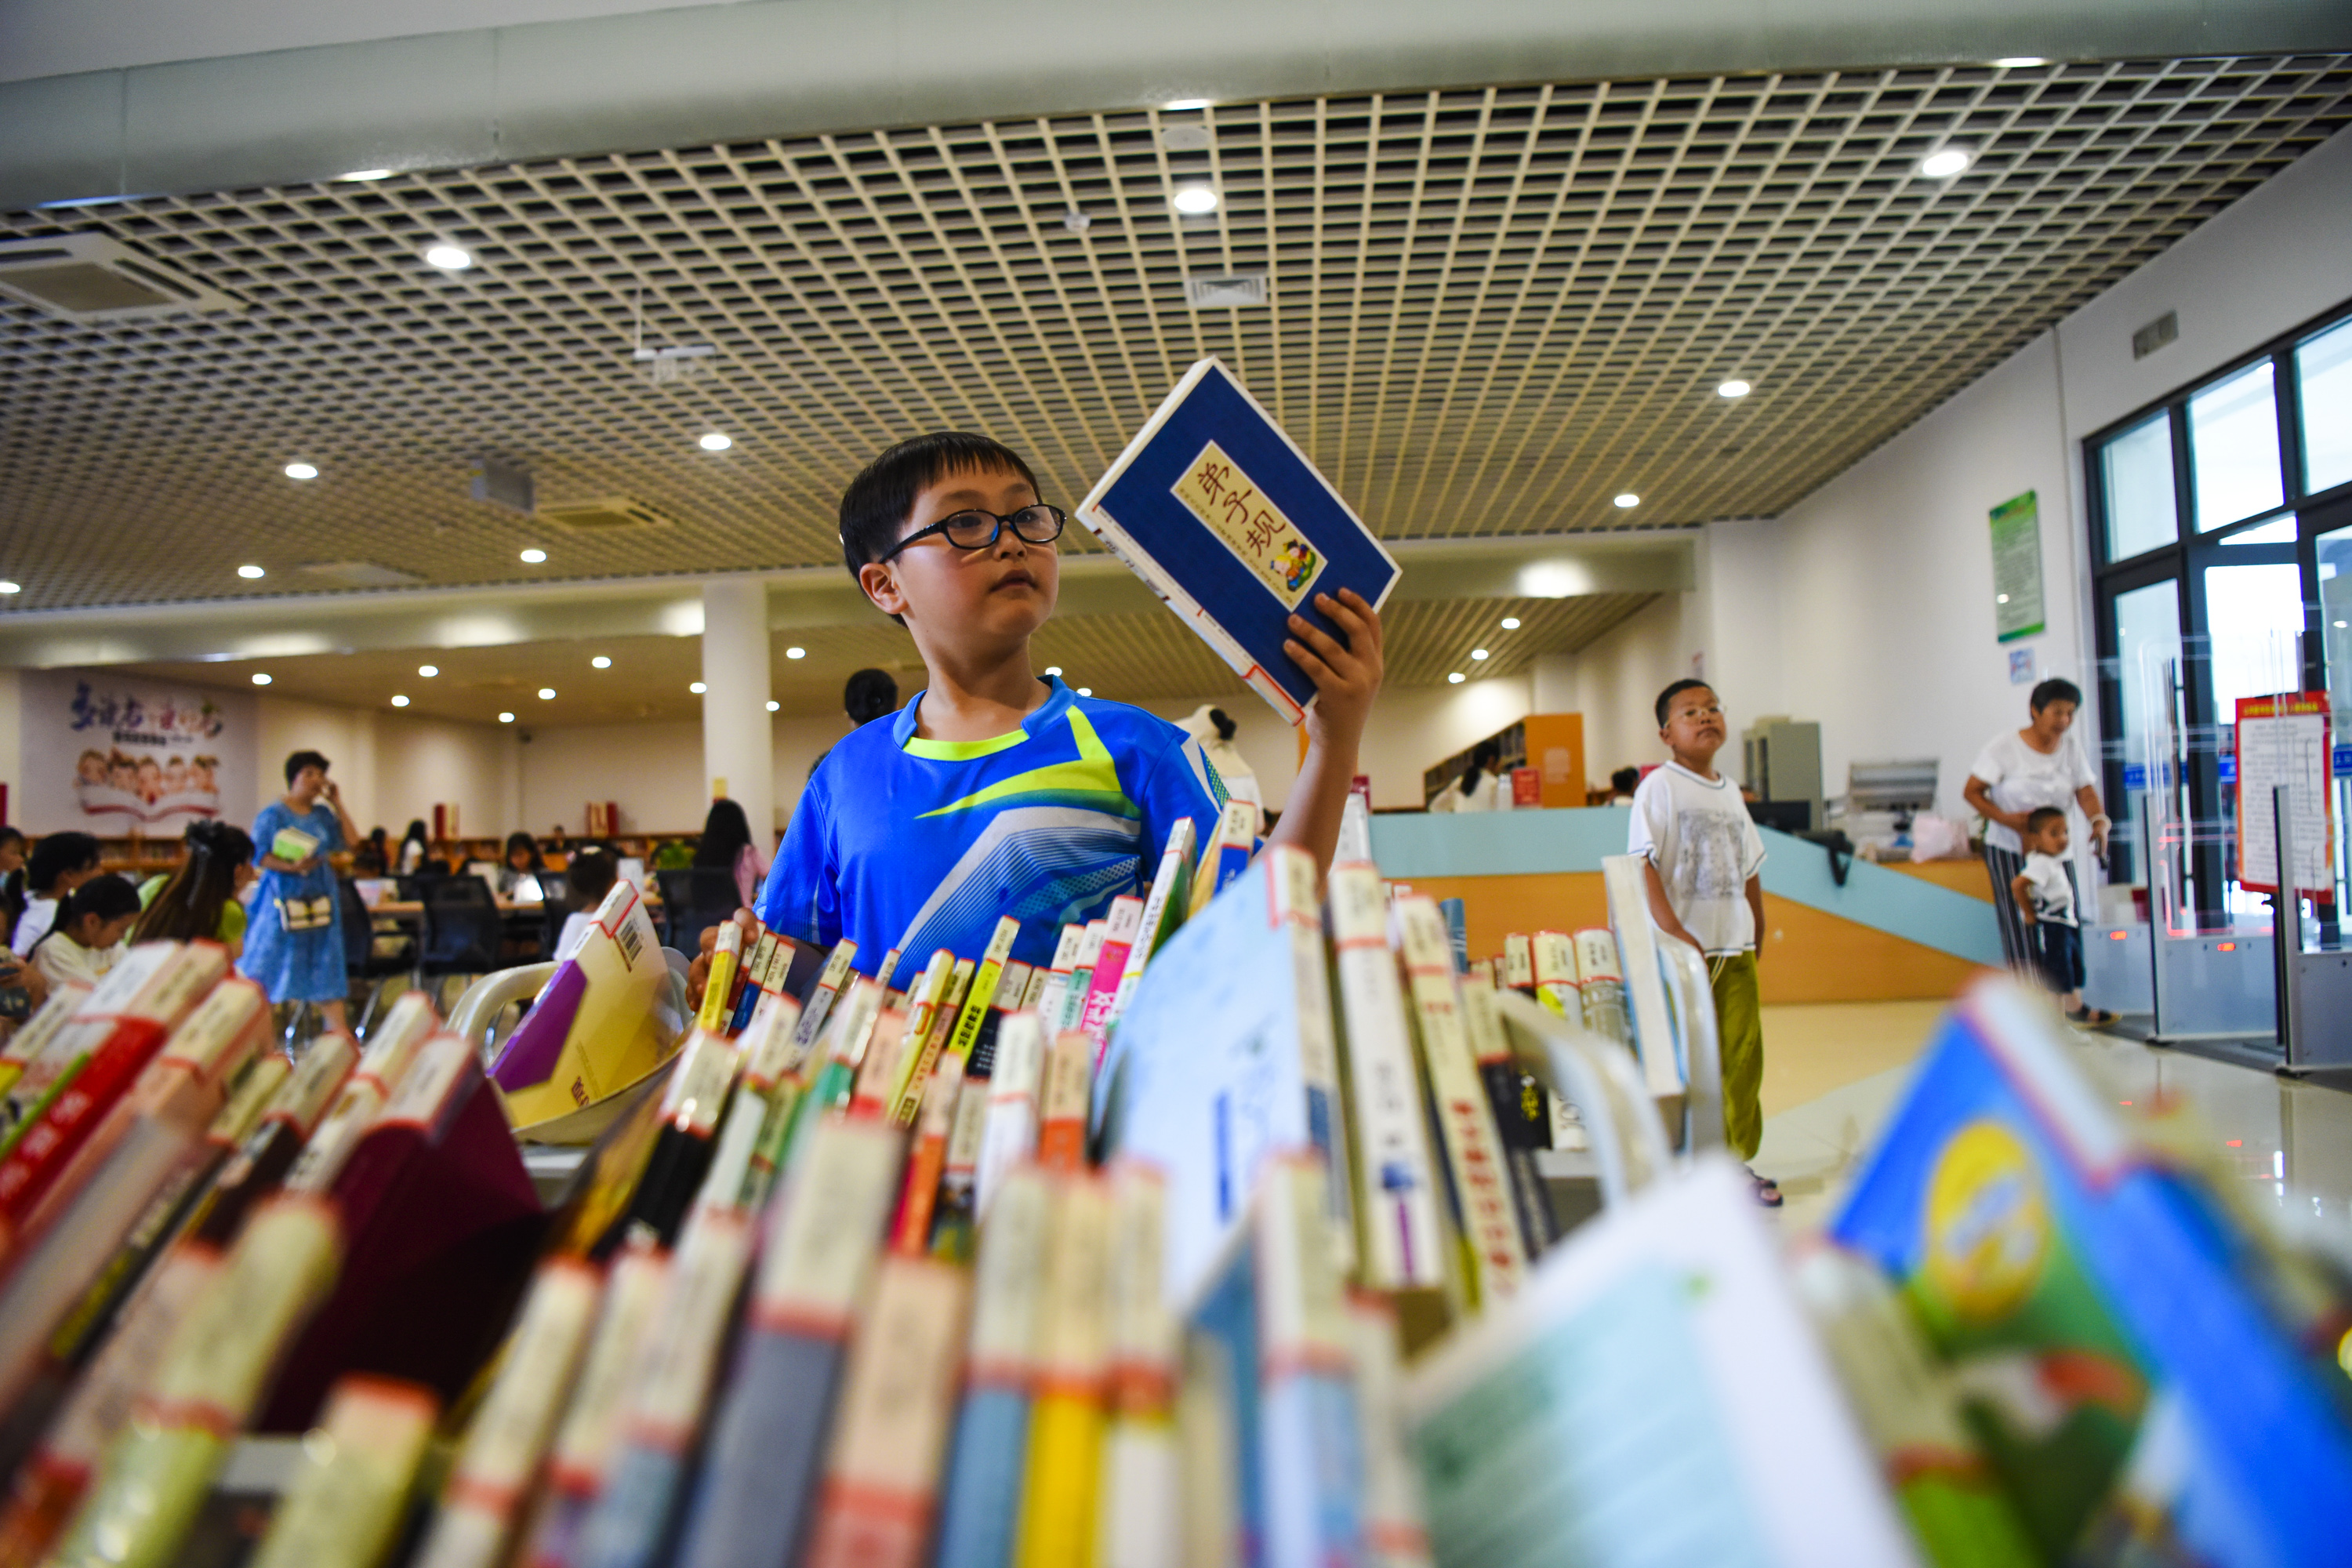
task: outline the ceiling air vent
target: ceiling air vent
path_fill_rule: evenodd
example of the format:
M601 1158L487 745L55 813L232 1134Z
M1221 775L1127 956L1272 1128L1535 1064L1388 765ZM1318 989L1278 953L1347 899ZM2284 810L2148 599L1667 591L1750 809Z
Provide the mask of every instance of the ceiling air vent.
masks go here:
M305 563L298 569L307 576L327 586L343 588L383 588L413 585L426 580L417 574L367 561L348 560Z
M653 505L625 497L614 497L570 502L541 504L535 515L541 521L573 532L602 535L652 527L671 527L676 520Z
M195 312L242 310L243 303L101 234L0 241L0 292L65 320L86 322L131 320Z
M1265 306L1268 301L1270 290L1268 275L1263 273L1188 278L1185 281L1187 302L1193 309Z

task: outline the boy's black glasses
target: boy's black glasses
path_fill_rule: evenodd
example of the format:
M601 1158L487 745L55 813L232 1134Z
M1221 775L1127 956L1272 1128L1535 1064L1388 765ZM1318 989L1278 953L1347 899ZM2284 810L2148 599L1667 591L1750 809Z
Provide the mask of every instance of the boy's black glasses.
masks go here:
M1032 545L1051 545L1062 535L1067 516L1057 507L1038 503L1005 516L978 510L962 510L910 534L876 560L877 564L887 563L911 546L932 535L944 535L950 544L961 550L979 551L995 545L1003 528L1010 525L1018 538Z

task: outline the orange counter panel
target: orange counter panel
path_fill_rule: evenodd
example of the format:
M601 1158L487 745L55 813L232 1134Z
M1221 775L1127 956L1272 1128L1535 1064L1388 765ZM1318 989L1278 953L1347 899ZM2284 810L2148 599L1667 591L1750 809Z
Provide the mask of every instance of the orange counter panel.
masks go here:
M1762 999L1766 1004L1894 1000L1942 1000L1956 996L1982 968L1964 960L1767 893L1765 900L1768 931L1759 969ZM1598 872L1415 879L1412 889L1436 899L1461 898L1465 902L1470 953L1481 957L1499 954L1507 931L1605 926L1608 922L1603 880ZM1919 868L1943 883L1945 867L1957 875L1971 864L1954 860ZM1982 863L1974 863L1978 887L1986 882ZM1946 884L1970 890L1956 880Z

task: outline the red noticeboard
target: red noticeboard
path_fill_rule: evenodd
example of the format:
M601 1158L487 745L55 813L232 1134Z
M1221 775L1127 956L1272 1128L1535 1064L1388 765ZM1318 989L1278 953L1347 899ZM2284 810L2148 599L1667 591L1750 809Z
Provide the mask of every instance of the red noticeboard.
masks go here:
M2324 900L2333 897L2333 836L2329 695L2320 691L2238 699L2234 718L2239 884L2249 891L2274 893L2277 861L2273 789L2284 783L2294 786L2296 891Z

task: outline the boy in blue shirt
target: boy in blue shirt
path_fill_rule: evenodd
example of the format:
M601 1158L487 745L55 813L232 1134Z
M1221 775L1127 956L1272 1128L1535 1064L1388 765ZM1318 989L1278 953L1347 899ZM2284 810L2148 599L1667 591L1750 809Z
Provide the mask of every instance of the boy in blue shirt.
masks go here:
M1013 957L1034 965L1050 962L1062 924L1101 917L1114 897L1144 888L1176 819L1190 816L1204 846L1213 833L1225 792L1196 741L1171 722L1128 705L1083 696L1032 671L1028 642L1054 610L1065 512L1044 500L1028 465L1007 447L983 437L943 432L894 445L852 480L842 499L839 529L846 565L870 600L908 630L926 666L929 685L898 711L866 723L832 749L810 780L758 902L769 928L827 948L845 935L856 942L856 968L870 975L894 946L909 973L940 947L976 960L1002 915L1022 921ZM1380 617L1358 594L1317 596L1317 606L1348 634L1344 644L1294 615L1286 650L1315 682L1319 696L1305 721L1309 748L1273 839L1307 848L1328 868L1365 721L1382 675Z

